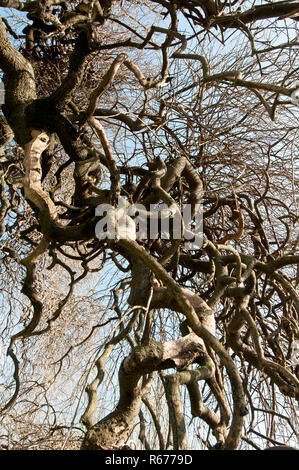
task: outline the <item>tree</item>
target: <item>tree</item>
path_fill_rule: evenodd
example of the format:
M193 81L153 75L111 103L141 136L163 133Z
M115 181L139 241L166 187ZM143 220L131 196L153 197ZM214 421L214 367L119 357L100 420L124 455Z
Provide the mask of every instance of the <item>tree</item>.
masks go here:
M120 449L133 438L137 447L168 449L204 448L231 449L295 443L295 402L298 397L297 325L299 300L295 289L298 283L296 172L298 101L298 1L132 1L94 0L85 2L48 0L21 3L16 0L1 0L3 15L0 25L0 65L5 86L5 102L2 106L0 171L3 325L2 335L7 344L6 370L1 388L2 444L4 448L45 448ZM202 231L181 216L186 207L192 220L202 212ZM149 233L152 222L158 230Z

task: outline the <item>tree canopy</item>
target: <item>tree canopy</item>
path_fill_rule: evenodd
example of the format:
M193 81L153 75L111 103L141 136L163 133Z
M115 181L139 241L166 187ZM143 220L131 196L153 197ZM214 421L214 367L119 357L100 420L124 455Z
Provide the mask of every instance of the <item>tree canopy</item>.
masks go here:
M273 445L296 445L296 401L298 397L298 320L299 300L296 288L299 282L297 174L298 169L299 41L299 3L295 1L241 0L83 0L38 0L32 1L0 0L0 67L5 90L0 115L0 295L1 327L0 444L3 449L121 449L127 446L139 449L261 449Z

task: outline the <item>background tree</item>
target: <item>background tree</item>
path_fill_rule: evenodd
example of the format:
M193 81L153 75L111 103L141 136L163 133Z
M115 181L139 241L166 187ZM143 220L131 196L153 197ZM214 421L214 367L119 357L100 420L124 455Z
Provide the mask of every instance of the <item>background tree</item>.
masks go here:
M298 2L241 1L62 1L50 0L27 2L1 0L3 16L0 25L0 65L5 85L5 100L0 118L1 153L0 168L1 276L3 376L1 386L1 440L3 448L53 448L120 449L133 438L136 448L159 449L215 448L222 449L255 448L296 442L295 402L298 397L298 364L295 347L298 339L298 281L296 173L298 102ZM194 213L198 204L203 206L203 245L187 249L184 238L145 235L143 239L112 237L100 240L95 231L102 217L95 208L104 203L116 208L120 195L130 204L143 204L142 217L148 221L154 217L153 205L170 207L159 218L188 203Z

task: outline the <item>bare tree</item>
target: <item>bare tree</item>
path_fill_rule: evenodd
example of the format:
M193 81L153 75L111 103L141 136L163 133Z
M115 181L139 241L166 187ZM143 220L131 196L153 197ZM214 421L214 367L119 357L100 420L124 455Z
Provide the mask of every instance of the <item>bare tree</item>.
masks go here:
M297 55L299 2L293 1L227 1L109 0L20 2L16 0L0 0L3 16L0 25L0 62L6 94L0 117L0 213L3 344L8 345L1 387L1 440L3 448L42 448L121 449L133 439L138 449L239 449L294 444L296 433L295 403L298 398L298 265L296 226L298 220L296 169L299 91ZM202 206L202 231L199 237L192 223L188 228L181 214L187 204L192 219ZM99 237L99 228L108 223L109 215L118 220L114 233ZM135 215L127 212L122 227L120 201L128 208L137 208ZM143 221L147 229L154 220L157 231L138 233ZM179 237L173 234L179 212ZM165 221L170 224L165 236Z

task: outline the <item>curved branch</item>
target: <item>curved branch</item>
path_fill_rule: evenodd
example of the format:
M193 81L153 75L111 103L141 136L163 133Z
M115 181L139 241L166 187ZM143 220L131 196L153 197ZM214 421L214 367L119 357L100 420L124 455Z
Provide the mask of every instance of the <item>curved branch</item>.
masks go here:
M225 349L215 337L201 323L194 309L182 290L161 265L142 247L132 240L120 240L118 243L130 253L140 258L154 273L163 283L167 287L178 303L187 319L190 326L195 333L203 339L205 343L209 345L216 353L220 358L227 370L231 383L234 405L234 412L231 427L225 445L226 448L231 449L237 448L241 439L242 432L243 418L247 411L244 398L243 386L237 368L232 359Z

